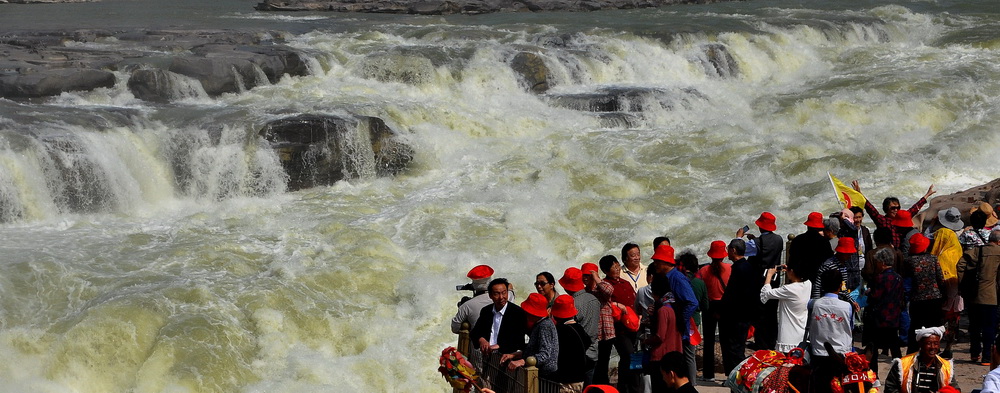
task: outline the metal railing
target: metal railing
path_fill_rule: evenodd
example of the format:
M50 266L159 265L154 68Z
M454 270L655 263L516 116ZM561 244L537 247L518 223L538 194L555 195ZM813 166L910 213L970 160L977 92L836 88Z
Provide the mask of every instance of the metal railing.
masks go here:
M485 356L478 350L472 346L470 335L470 327L467 323L463 323L459 335L457 348L476 368L480 374L483 387L487 387L499 393L558 393L560 389L560 384L540 377L535 358L530 356L525 359L525 366L511 371L500 363L500 354L495 352Z

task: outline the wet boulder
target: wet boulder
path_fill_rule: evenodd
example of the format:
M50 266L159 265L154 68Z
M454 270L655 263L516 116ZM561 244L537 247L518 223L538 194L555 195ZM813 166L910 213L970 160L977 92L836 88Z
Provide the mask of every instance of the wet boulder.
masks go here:
M32 98L58 95L64 92L79 91L88 91L100 88L109 88L115 85L115 77L113 73L105 70L77 68L58 68L56 69L40 69L29 72L8 72L0 73L0 97L15 98Z
M934 221L937 216L938 211L954 207L958 208L962 215L962 219L968 226L971 209L981 201L984 201L995 207L1000 201L1000 177L984 184L951 194L938 196L931 199L922 212L918 213L914 220L921 229L933 225ZM873 199L872 204L878 207L881 207L881 201L874 201Z
M547 92L550 86L548 80L549 70L541 56L530 52L520 52L514 56L511 62L511 67L518 76L521 82L526 85L528 90L534 93L539 94Z
M198 81L185 76L161 69L139 69L132 72L126 85L135 97L145 101L163 103L178 99L202 96L206 94Z
M549 103L560 107L582 111L595 112L622 112L631 113L659 109L671 110L680 107L689 108L693 101L707 99L704 95L696 90L688 88L680 88L670 89L666 88L609 86L600 88L593 92L549 94L545 96Z
M283 75L301 76L308 74L307 66L298 53L291 49L280 46L245 46L223 45L205 45L192 50L193 55L174 57L169 66L169 71L199 80L207 94L214 96L226 93L234 93L275 82Z
M726 46L721 44L709 44L704 46L699 58L708 75L728 78L738 76L740 71L738 64L731 54Z
M305 114L276 120L268 123L261 129L260 134L278 152L279 158L289 178L288 189L294 190L332 184L345 179L394 175L406 169L413 156L412 148L400 140L399 136L380 118L357 115L340 116Z

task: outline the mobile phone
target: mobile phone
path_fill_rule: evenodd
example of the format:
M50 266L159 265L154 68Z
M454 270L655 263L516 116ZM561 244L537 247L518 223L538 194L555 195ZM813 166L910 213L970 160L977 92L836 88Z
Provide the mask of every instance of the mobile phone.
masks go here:
M748 233L750 229L748 225L744 225L742 228L743 233Z

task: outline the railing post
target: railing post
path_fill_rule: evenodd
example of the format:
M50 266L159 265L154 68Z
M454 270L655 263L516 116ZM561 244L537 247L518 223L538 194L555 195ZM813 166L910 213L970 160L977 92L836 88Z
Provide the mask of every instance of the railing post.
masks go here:
M526 393L538 393L540 390L540 380L537 367L536 368L537 361L535 357L530 356L525 359L525 383Z
M457 347L458 351L467 357L469 356L470 344L470 326L468 322L463 322L460 329L459 333L459 337Z

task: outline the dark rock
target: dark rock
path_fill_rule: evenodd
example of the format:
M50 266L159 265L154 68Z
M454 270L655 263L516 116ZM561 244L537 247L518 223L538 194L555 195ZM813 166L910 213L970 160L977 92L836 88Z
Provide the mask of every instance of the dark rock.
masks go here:
M739 72L739 65L729 52L727 46L720 44L709 44L703 46L704 58L701 59L706 71L710 75L714 75L726 78L738 76Z
M705 96L693 89L673 89L642 87L616 87L604 87L594 92L565 94L550 94L545 97L554 105L575 110L595 112L641 112L656 108L671 110L679 106L690 108L692 100L706 100Z
M277 47L215 45L206 45L193 49L195 55L174 57L169 67L169 71L194 78L200 81L206 93L213 96L221 94L238 92L258 86L275 82L286 73L295 76L299 76L308 74L305 63L294 50Z
M52 69L20 74L12 74L0 75L0 97L17 98L32 98L50 96L72 91L87 91L102 87L107 88L113 87L115 83L115 77L113 73L107 71L92 69Z
M178 99L198 96L204 93L199 82L188 77L160 69L139 69L132 72L127 83L129 89L135 97L145 101L163 103Z
M511 67L519 76L522 82L525 83L529 91L539 94L547 92L550 87L548 81L549 70L540 56L534 53L526 52L520 52L515 56L511 62Z
M263 127L260 133L278 152L279 158L289 177L288 189L295 190L329 184L345 179L369 176L385 176L397 174L406 168L413 156L412 148L399 140L397 134L379 118L364 116L299 115L270 122Z

